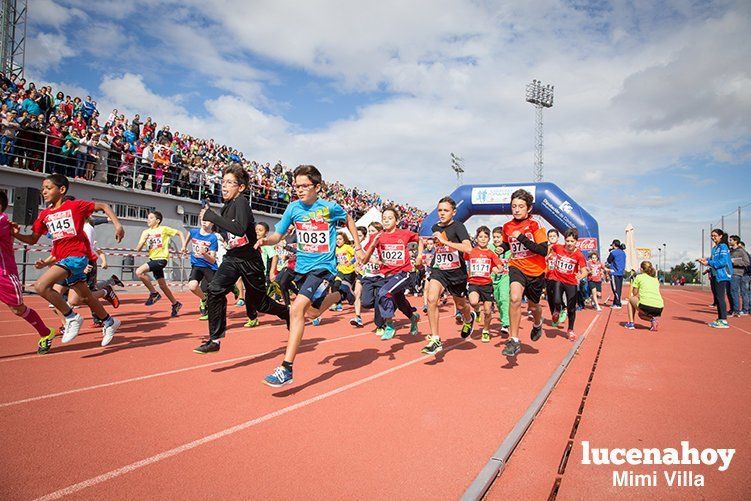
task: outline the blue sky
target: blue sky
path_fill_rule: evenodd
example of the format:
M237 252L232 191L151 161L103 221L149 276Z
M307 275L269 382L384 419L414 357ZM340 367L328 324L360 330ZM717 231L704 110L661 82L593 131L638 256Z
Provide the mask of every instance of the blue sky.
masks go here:
M545 180L557 183L598 219L603 240L622 237L626 223L635 225L638 245L654 247L667 238L669 263L698 255L700 228L751 199L748 171L751 166L751 65L751 6L743 1L634 3L630 2L469 2L448 0L401 2L315 2L195 0L176 2L53 0L29 0L28 76L74 94L93 94L105 117L111 108L148 115L179 130L233 144L258 161L283 160L286 164L315 163L327 176L429 209L456 184L448 162L452 150L465 158L465 183L528 182L532 174L534 111L524 100L524 87L533 77L556 85L556 105L545 113Z

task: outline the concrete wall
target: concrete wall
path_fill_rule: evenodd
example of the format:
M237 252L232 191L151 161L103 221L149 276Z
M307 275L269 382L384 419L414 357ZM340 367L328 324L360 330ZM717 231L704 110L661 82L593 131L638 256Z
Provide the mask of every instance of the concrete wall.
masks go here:
M70 194L79 199L101 201L111 203L116 202L154 208L164 215L163 224L186 232L189 227L184 222L183 215L178 214L178 207L182 207L185 214L197 214L200 210L200 203L194 200L168 195L136 190L89 181L71 181ZM99 247L119 247L133 249L137 244L142 230L146 228L145 219L134 217L119 217L125 231L125 239L120 243L115 242L113 226L106 224L96 226L96 239ZM44 175L26 170L0 166L0 188L33 187L40 188ZM264 221L273 227L281 216L254 211L256 222ZM122 264L123 256L108 256L108 260L113 272L119 275L121 270L117 266ZM26 283L36 278L39 273L33 266L26 266ZM45 256L44 252L28 253L26 261L32 263L36 260ZM16 257L20 274L22 266L22 253L18 250ZM175 269L173 276L167 275L168 280L180 280L179 270ZM135 258L135 265L145 262L145 257L140 256ZM38 243L49 244L49 240L44 237ZM13 209L11 205L6 212L12 216ZM131 273L126 273L124 279L131 280ZM189 263L186 258L184 266L189 268ZM217 211L221 206L212 205ZM179 246L179 239L172 239Z

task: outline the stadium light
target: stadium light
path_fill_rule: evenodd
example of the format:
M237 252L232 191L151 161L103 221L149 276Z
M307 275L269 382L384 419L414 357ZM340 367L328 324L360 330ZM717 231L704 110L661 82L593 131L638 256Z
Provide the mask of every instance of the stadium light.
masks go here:
M550 108L553 106L554 94L554 86L550 85L543 85L541 81L533 79L532 83L528 84L526 88L526 101L534 105L536 110L536 125L535 129L536 137L535 149L534 178L536 182L542 181L543 175L543 116L542 112L543 108Z
M463 165L463 158L456 156L453 152L450 153L451 161L451 168L455 173L457 177L457 186L460 186L462 183L464 170Z

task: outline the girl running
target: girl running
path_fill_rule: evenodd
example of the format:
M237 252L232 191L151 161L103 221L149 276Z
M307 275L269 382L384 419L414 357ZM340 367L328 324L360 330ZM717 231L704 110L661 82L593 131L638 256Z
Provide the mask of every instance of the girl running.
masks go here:
M481 341L486 343L490 341L490 328L492 308L495 298L493 292L491 273L499 273L502 266L501 261L495 252L488 249L491 232L487 226L479 226L475 238L477 246L464 256L467 263L468 273L468 293L470 305L474 312L478 315L482 304L482 313L483 327Z
M599 304L599 296L601 295L602 287L602 281L604 273L604 266L600 260L598 254L594 252L589 255L588 263L589 273L588 280L592 303L594 307L598 312L603 310L602 309Z
M713 229L711 233L711 238L714 245L709 259L702 258L696 259L699 263L710 267L710 272L715 280L715 287L713 288L714 300L717 310L718 316L717 320L709 323L709 326L715 328L730 328L727 319L727 305L726 298L729 285L732 278L733 270L731 255L728 244L728 235L722 229Z
M556 267L550 275L553 295L551 299L553 304L552 322L558 325L560 313L565 307L568 312L568 327L567 336L569 340L573 341L577 338L574 329L578 297L578 285L581 279L587 276L588 271L583 253L577 248L578 232L575 228L570 228L564 233L565 245L555 244L549 249L555 256ZM564 303L563 296L564 292L566 296L566 302Z
M371 222L367 229L368 235L368 243L366 257L362 266L361 293L361 307L367 309L374 308L380 288L383 283L384 276L381 271L381 265L380 254L374 242L374 236L383 230L383 225L378 222ZM375 314L374 323L376 326L376 335L383 336L383 321L377 308Z
M351 326L362 327L363 325L361 314L362 303L361 304L363 269L364 265L356 261L355 266L355 285L354 289L355 301L354 307L355 315L350 321ZM357 229L361 244L365 247L368 243L368 230L366 227L358 226Z
M171 238L176 235L180 237L182 249L186 248L186 241L185 236L181 231L162 225L163 217L160 211L153 211L148 214L147 221L147 227L142 233L135 251L140 252L144 245L147 247L149 260L136 270L136 274L146 287L150 294L144 305L151 306L161 299L161 295L156 290L148 275L149 271L153 275L159 286L171 303L171 317L177 317L182 304L175 298L164 277L164 270L168 263L170 256L169 246Z
M6 191L0 191L0 300L7 305L13 314L23 319L33 327L39 335L37 354L44 354L50 351L53 340L56 334L56 330L47 326L36 311L24 304L22 286L18 276L18 272L13 251L13 233L18 226L11 222L4 212L8 206L8 200Z
M638 312L640 318L649 321L651 325L650 331L658 331L658 319L661 315L664 305L660 292L660 285L659 281L656 277L656 270L650 261L643 261L640 267L642 272L635 277L631 284L631 296L627 303L628 317L628 321L625 326L628 329L635 330L634 320L635 312Z
M354 287L355 281L355 252L347 235L342 232L338 232L336 240L337 275L336 280L346 281L352 287ZM338 302L336 305L332 305L331 311L342 311L342 303Z
M218 250L218 237L213 231L213 223L202 220L200 228L192 228L180 253L186 253L188 244L192 243L191 254L190 252L191 269L188 286L189 290L199 298L199 320L208 320L206 304L206 294L209 286L218 268L216 254Z

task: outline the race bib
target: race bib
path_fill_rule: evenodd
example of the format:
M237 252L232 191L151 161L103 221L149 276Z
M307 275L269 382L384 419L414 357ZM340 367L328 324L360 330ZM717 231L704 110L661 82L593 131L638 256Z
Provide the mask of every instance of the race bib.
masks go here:
M601 277L602 273L602 266L600 265L593 265L591 268L591 278L593 279L597 279Z
M324 221L319 221L312 220L305 222L295 222L298 250L311 253L328 253L330 250L330 244L329 240L330 232L330 228L328 223Z
M434 266L441 270L448 270L457 269L461 267L459 252L455 250L446 250L437 251L434 258Z
M391 266L398 266L406 264L406 250L404 244L384 244L381 250L381 259L384 264Z
M68 237L73 237L76 235L76 231L72 216L71 210L66 210L57 213L49 214L46 219L46 223L48 230L52 237L53 241Z
M206 241L200 240L193 240L192 242L193 254L197 255L201 255L207 253L210 247L210 243Z
M246 235L238 236L228 233L228 238L226 244L226 249L232 249L240 247L249 244L249 241Z
M512 259L522 259L530 257L534 254L528 249L520 242L516 238L510 237L510 245L511 249ZM533 240L533 235L527 233L525 236L531 240Z
M557 259L556 254L551 254L549 258L547 260L547 266L548 270L554 270L556 267L556 263Z
M161 248L163 247L163 243L161 234L149 234L147 237L147 246L149 250Z
M556 266L558 271L565 274L573 274L576 265L576 261L566 257L562 257L557 260Z
M476 277L489 278L491 269L491 260L487 258L474 258L469 261L469 273L471 277Z

